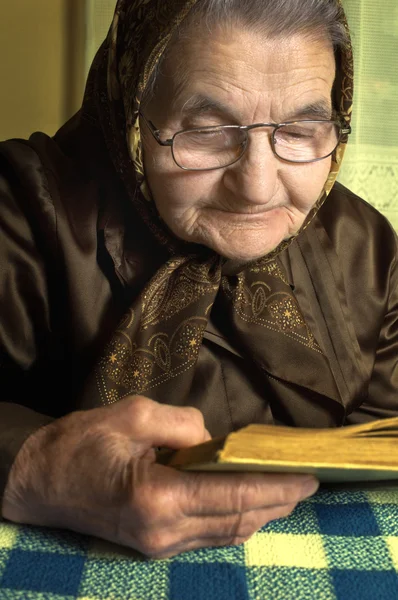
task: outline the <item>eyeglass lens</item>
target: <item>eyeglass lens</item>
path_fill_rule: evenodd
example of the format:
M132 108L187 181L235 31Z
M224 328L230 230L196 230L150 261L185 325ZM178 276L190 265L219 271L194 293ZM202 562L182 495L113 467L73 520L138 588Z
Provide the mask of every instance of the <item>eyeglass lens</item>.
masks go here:
M234 163L241 157L245 150L248 142L248 132L236 126L219 127L189 130L176 134L173 141L173 152L174 158L178 165L187 169L207 169L224 167ZM275 129L272 135L274 151L280 158L293 162L308 162L321 159L331 154L338 144L340 133L340 128L335 122L309 121L282 125Z

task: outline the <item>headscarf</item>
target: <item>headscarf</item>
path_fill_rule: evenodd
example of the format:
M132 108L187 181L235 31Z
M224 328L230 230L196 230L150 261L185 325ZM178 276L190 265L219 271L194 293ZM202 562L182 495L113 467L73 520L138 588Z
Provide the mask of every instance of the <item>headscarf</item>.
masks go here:
M87 407L110 404L130 394L143 394L158 401L180 405L189 404L189 393L207 322L221 311L228 323L228 330L242 355L260 370L338 401L339 392L327 359L305 320L278 257L294 239L285 240L267 256L234 269L228 261L213 252L178 240L165 226L159 216L146 184L143 165L139 119L140 104L150 76L176 30L199 0L119 0L108 36L97 55L90 73L83 108L99 122L111 158L132 203L142 219L141 226L149 228L154 246L163 246L167 258L135 300L112 336L87 383L82 404ZM351 115L353 80L352 52L350 45L339 51L337 69L337 100L341 116L349 125ZM323 190L300 232L307 227L325 200L335 181L346 143L340 143L333 157L330 173Z

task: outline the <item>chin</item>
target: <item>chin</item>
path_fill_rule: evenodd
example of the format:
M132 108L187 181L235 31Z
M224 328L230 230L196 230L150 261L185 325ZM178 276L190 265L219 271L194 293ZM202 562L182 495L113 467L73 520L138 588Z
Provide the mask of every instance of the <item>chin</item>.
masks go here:
M190 237L192 241L206 246L216 252L223 257L228 259L249 262L263 257L275 250L282 241L292 236L286 223L279 220L279 222L270 224L256 223L254 226L250 223L249 227L244 224L239 227L203 227L192 232Z
M227 259L248 262L264 257L271 252L285 239L291 237L285 228L279 227L271 232L269 228L262 228L246 230L245 229L229 231L215 230L217 228L203 228L188 232L185 230L178 231L175 227L174 234L188 242L202 245L212 250L221 256Z
M265 256L274 250L282 240L281 240L276 243L264 245L265 244L257 245L249 245L251 244L243 245L242 243L234 244L233 243L212 245L212 249L225 258L240 261L247 262L255 260Z
M241 252L217 251L221 256L227 259L245 262L250 262L261 258L265 256L275 248L271 248L261 252L251 253L245 252Z

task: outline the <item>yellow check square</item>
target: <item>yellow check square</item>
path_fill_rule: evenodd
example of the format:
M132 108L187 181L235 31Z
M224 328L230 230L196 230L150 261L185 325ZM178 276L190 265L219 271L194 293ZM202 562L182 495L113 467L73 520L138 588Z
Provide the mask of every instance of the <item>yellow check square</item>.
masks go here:
M11 548L14 546L16 539L18 535L18 526L12 524L0 523L0 549L6 549Z
M394 536L386 536L384 539L386 543L389 550L390 555L395 568L398 570L398 537Z
M136 551L130 548L118 545L114 543L98 538L93 538L89 548L88 555L90 558L118 560L122 560L131 559L137 561L144 561L143 557Z
M283 533L258 533L245 543L245 562L246 566L270 566L321 569L327 568L328 564L321 536L314 534L299 535Z
M366 492L367 500L372 504L389 504L398 505L398 488L393 489L387 489L371 490Z

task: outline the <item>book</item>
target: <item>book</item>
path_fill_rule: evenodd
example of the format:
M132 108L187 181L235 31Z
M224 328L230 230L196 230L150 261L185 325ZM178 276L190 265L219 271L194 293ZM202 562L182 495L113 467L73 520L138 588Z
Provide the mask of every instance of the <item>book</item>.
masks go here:
M325 429L313 429L271 425L253 424L233 432L222 438L216 438L198 445L174 451L159 451L158 462L179 469L193 471L253 471L314 474L321 482L372 482L398 480L398 416L364 424Z

